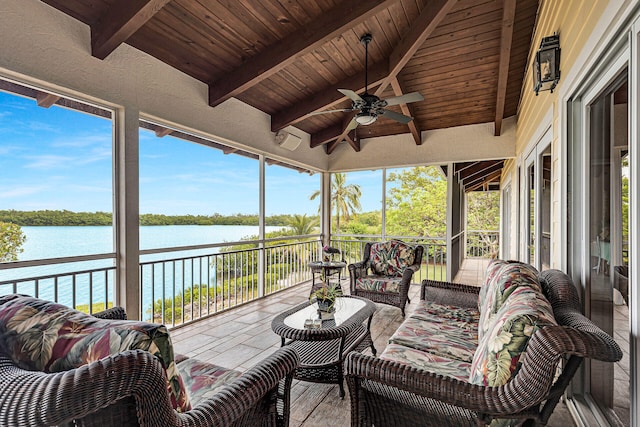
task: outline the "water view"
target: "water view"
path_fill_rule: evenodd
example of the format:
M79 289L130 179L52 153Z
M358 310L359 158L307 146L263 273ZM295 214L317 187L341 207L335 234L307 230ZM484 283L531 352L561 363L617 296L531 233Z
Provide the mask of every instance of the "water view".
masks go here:
M26 261L53 258L109 253L113 252L113 234L111 226L53 226L31 227L21 227L27 239L19 256L19 261ZM237 226L215 225L210 226L183 225L179 226L140 226L140 249L156 249L229 242L235 242L258 234L258 226ZM43 280L38 283L29 282L19 285L15 292L33 295L37 293L42 298L56 300L68 304L75 298L76 304L87 304L91 298L91 294L105 294L107 299L113 301L112 289L104 283L114 283L113 271L100 277L79 276L77 283L72 283L70 277L62 278L56 284L51 280ZM114 263L113 259L104 259L61 264L5 269L0 270L0 282L24 278L45 276L73 271L81 271L112 267ZM178 251L167 254L157 254L142 256L141 261L218 253L219 247L194 251ZM0 295L14 293L13 285L0 283ZM151 289L143 289L143 299L151 303ZM284 227L266 227L267 232L279 230ZM145 282L149 282L150 277L144 277ZM163 294L156 289L156 295Z

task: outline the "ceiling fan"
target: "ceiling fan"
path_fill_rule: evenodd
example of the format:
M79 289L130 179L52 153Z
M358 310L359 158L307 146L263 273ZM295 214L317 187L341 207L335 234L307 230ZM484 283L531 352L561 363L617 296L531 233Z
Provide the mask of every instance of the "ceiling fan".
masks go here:
M359 125L368 125L373 124L380 115L407 125L413 118L384 108L388 106L403 104L420 101L424 99L420 93L414 92L400 96L385 99L381 99L377 96L368 93L368 46L372 39L372 34L365 34L360 38L360 42L365 46L365 91L361 96L349 89L338 89L338 91L352 100L352 104L351 108L321 111L311 114L314 115L338 112L348 112L357 111L357 113L345 129L349 131L354 129Z

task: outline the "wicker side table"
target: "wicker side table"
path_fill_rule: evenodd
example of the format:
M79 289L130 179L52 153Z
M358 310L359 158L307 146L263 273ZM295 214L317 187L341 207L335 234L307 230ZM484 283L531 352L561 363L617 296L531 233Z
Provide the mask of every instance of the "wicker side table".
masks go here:
M282 313L274 318L271 325L273 331L282 337L282 346L287 345L294 347L300 358L300 364L295 374L296 379L313 382L338 384L340 389L340 397L344 399L343 370L343 362L347 354L353 351L362 351L368 347L376 354L376 350L371 339L370 328L371 321L376 309L375 303L363 298L346 296L336 298L334 319L322 321L321 328L305 328L305 321L309 319L320 319L317 310L317 303L304 303Z

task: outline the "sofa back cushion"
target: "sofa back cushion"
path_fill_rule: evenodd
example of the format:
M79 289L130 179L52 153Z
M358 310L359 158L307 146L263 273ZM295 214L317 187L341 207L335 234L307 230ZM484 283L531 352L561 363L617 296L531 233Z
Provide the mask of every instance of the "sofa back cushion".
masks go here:
M478 303L480 315L478 334L480 340L491 325L492 319L512 293L520 287L530 288L537 292L542 293L542 289L538 277L538 271L531 265L516 261L494 260L488 267L485 282L480 291Z
M412 265L415 261L415 251L414 247L398 240L393 240L385 242L379 242L371 244L369 259L369 264L374 274L390 276L401 276L406 267Z
M172 344L166 326L136 321L100 319L56 303L21 295L9 295L0 298L0 348L16 362L22 369L47 372L59 372L75 368L114 354L133 349L145 350L156 356L167 373L167 386L174 409L183 412L191 409L186 389L176 368Z
M471 383L488 386L499 386L508 382L517 370L521 354L525 351L530 338L538 329L550 325L556 325L551 305L541 293L531 287L523 286L514 289L496 314L492 318L488 329L480 340L472 361L471 370L469 379Z

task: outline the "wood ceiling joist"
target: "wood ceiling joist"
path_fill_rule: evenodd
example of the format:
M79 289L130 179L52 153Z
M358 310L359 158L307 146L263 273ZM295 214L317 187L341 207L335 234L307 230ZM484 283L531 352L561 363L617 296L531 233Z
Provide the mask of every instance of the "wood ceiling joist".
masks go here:
M504 162L500 161L491 166L488 167L474 174L466 176L461 179L464 186L471 184L479 179L483 179L487 176L497 171L502 170Z
M499 170L487 176L475 183L468 186L465 186L465 192L469 192L477 190L479 188L483 187L483 186L492 182L497 179L499 179L502 174L502 170Z
M330 108L339 102L348 99L337 90L340 89L351 89L358 92L364 89L365 76L364 73L358 73L330 87L322 89L319 93L306 97L303 101L293 105L285 110L272 115L272 131L276 132L289 125L295 124L309 114L313 112ZM371 66L368 74L370 86L376 86L387 76L388 70L388 62L386 61Z
M422 144L421 133L416 124L414 119L407 124L407 125L417 146ZM400 82L397 77L391 81L391 85L393 89L395 96L402 96L405 92ZM407 116L414 117L413 109L412 109L411 105L405 104L400 104L400 108L403 114Z
M498 160L496 161L492 160L487 161L481 161L472 163L471 165L460 170L455 169L455 173L459 173L459 179L463 181L468 180L473 177L477 175L498 164L502 166L504 160Z
M494 123L494 135L500 137L501 133L502 124L505 107L505 100L507 89L508 76L510 63L516 5L516 0L503 0L504 4L503 13L502 30L500 54L500 59L498 71L498 78L495 120Z
M431 0L420 14L416 20L411 26L408 33L401 39L400 43L391 54L389 60L389 71L387 76L373 93L377 96L381 96L387 88L424 42L435 30L458 0ZM348 132L346 125L337 137L338 141L342 140Z
M171 0L118 0L112 4L107 14L100 19L96 24L91 27L91 37L92 55L100 59L104 59L146 23Z
M332 39L387 8L399 0L373 0L366 2L355 0L343 2L330 11L323 14L309 24L294 32L279 42L247 60L243 65L209 85L209 105L213 107L259 83L291 64L300 56L308 53Z
M49 108L53 105L60 100L60 96L45 92L37 91L36 94L36 102L38 106L45 108Z

